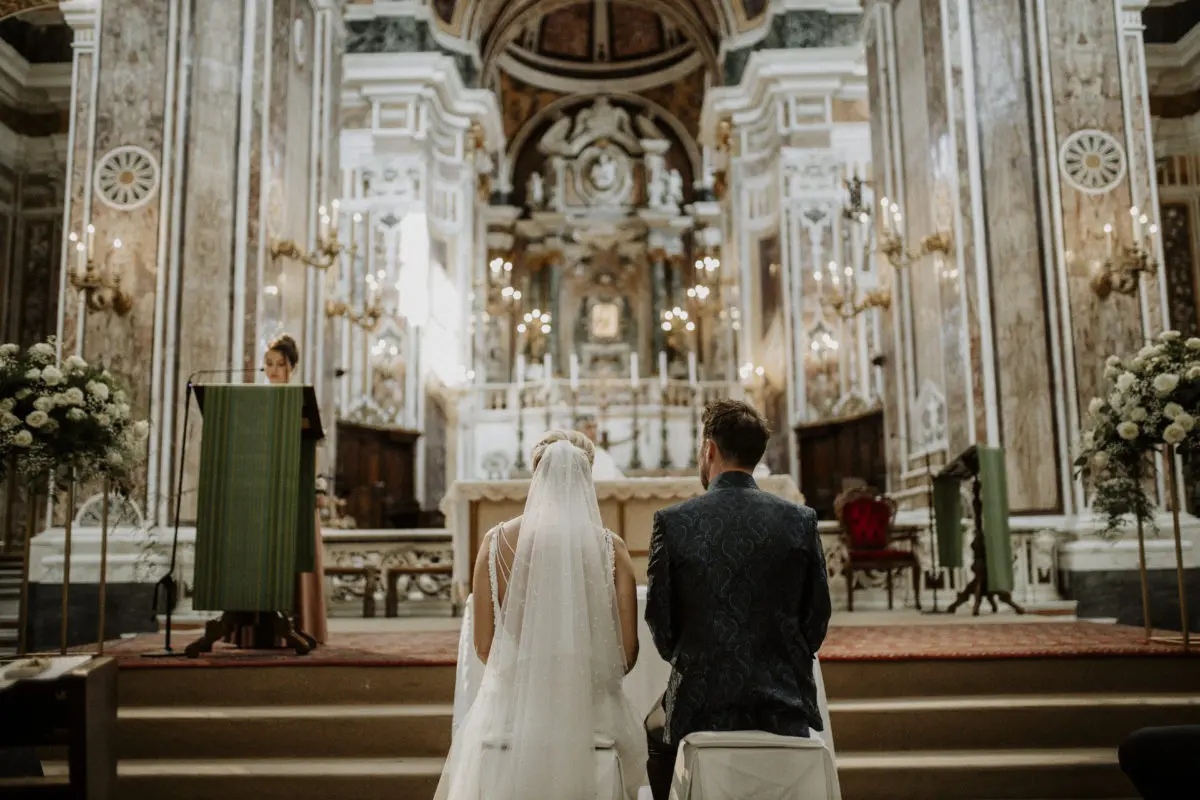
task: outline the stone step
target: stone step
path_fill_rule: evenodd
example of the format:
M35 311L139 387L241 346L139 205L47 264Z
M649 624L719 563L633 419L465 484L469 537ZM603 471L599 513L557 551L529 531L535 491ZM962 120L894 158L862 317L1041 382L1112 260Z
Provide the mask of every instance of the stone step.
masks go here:
M287 798L291 800L328 800L332 798L353 798L357 800L426 800L433 797L442 770L443 758L381 758L377 759L288 759L270 760L248 759L129 760L119 762L116 800L144 800L148 798L170 798L174 800L264 800L268 798ZM45 764L47 775L61 775L67 770L64 762Z
M448 704L431 705L195 707L120 708L118 717L117 750L119 759L225 759L251 756L264 759L309 758L385 758L392 757L441 758L449 751L453 707Z
M1200 693L1194 694L1093 694L899 698L831 701L830 710L836 750L850 752L982 749L987 750L1057 748L1116 748L1129 733L1144 726L1200 724Z
M842 796L852 800L1039 800L1075 798L1104 799L1137 797L1137 793L1120 770L1115 749L1107 748L1036 750L860 753L838 751L837 759Z

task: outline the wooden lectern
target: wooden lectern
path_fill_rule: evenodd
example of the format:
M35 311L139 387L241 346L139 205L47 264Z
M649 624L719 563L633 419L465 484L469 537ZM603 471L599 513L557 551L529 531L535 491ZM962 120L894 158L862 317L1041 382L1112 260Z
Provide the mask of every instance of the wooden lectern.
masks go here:
M198 406L205 418L201 440L201 459L197 509L194 608L225 612L206 624L205 635L185 648L189 658L211 650L214 643L246 625L261 626L272 640L282 640L302 656L316 646L312 637L293 627L297 574L314 570L316 552L315 505L315 444L324 436L314 390L311 386L213 385L194 387Z

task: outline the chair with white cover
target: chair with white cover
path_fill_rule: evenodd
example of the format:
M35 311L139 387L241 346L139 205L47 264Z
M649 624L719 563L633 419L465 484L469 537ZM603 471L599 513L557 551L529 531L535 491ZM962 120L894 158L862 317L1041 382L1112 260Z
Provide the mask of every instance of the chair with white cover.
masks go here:
M819 738L786 737L755 731L701 732L689 735L680 743L669 800L841 800L840 788L832 755Z
M596 770L596 800L624 800L622 774L613 739L605 734L596 733L594 747ZM499 771L499 764L491 759L502 759L508 751L508 742L504 738L485 741L481 773L485 775L496 775Z

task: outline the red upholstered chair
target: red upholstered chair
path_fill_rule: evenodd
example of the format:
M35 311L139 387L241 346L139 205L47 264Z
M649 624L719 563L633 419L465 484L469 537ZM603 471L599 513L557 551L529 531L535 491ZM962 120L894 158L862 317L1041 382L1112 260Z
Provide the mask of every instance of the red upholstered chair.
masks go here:
M886 576L889 610L893 608L893 573L899 570L911 569L916 608L920 610L920 564L914 551L893 547L893 523L896 512L896 503L889 498L876 495L873 490L864 487L850 489L842 493L835 501L835 513L839 522L847 555L847 561L844 573L847 581L848 609L853 612L854 575L860 571L884 572Z

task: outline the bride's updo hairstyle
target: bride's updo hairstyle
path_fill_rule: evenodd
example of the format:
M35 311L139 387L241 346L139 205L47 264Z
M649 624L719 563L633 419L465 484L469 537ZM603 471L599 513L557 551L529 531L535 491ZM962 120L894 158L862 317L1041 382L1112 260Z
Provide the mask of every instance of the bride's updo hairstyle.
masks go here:
M595 455L594 445L588 437L577 431L553 430L545 433L534 447L532 451L532 471L536 470L541 461L545 451L549 446L558 441L567 441L576 448L584 452L590 467L593 463Z

